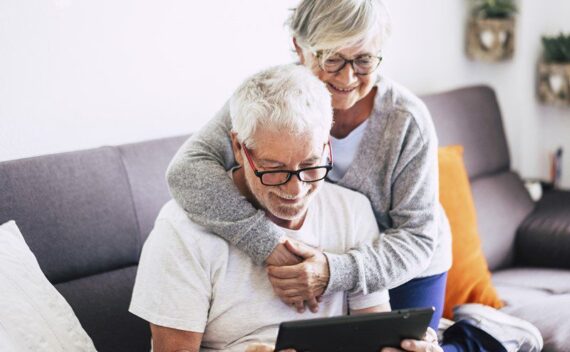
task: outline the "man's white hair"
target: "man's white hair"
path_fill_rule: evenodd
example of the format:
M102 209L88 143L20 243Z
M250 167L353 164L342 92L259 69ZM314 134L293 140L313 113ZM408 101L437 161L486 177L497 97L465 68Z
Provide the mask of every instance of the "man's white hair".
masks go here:
M310 133L326 138L330 132L332 124L332 109L330 94L325 85L308 69L301 65L289 64L270 68L260 72L248 78L234 93L230 101L230 111L233 132L237 134L238 141L244 143L249 147L255 148L254 134L258 128L298 135Z
M358 47L369 43L373 40L379 40L379 45L381 49L391 34L391 22L389 12L381 0L302 0L292 13L287 22L292 36L296 39L298 45L305 50L315 53L321 51L326 56L343 48L352 47Z

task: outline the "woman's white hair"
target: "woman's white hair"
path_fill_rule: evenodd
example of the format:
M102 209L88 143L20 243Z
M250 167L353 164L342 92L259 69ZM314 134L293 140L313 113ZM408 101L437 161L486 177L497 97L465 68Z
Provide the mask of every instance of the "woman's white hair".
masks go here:
M254 134L258 128L268 129L274 131L291 133L295 135L310 133L326 138L330 132L332 124L332 111L330 94L325 85L308 69L301 65L289 64L270 68L262 71L248 78L234 93L230 101L230 112L232 123L232 129L237 135L238 141L245 143L248 147L255 148Z
M343 48L362 46L374 40L379 40L378 44L381 49L391 33L391 22L389 12L381 0L302 0L292 13L287 22L292 36L296 39L298 46L314 53L320 51L326 56Z

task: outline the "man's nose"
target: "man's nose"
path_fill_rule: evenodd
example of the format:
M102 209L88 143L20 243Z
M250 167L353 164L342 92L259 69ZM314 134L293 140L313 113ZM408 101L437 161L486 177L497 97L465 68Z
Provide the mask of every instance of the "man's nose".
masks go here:
M285 193L286 192L289 196L294 196L303 195L304 192L307 185L305 182L299 180L299 179L296 175L292 175L290 181L285 184L282 186Z

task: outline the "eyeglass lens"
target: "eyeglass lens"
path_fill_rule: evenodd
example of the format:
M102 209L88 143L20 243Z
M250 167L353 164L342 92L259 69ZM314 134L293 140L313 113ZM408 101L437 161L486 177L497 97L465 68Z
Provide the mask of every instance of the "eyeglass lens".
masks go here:
M334 73L338 72L344 68L347 63L351 63L353 68L356 73L363 74L368 74L372 72L379 64L381 59L378 57L368 55L364 55L356 58L352 60L348 60L339 55L334 55L321 61L321 65L324 70L330 73Z
M328 170L325 166L302 170L299 170L298 175L301 181L306 182L314 182L323 179L326 175ZM278 185L287 182L290 177L292 177L292 173L288 172L273 172L269 173L265 173L261 176L261 180L263 184L270 185Z

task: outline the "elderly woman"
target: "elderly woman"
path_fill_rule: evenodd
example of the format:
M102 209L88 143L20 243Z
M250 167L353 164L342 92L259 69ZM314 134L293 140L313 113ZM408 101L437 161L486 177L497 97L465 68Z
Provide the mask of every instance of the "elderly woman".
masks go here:
M437 140L429 113L420 100L404 88L380 75L383 46L391 31L386 9L379 0L303 0L293 12L288 22L300 63L310 68L319 79L325 83L331 94L334 117L331 139L336 162L328 180L366 195L373 206L378 224L385 236L374 245L355 248L344 254L321 253L317 251L301 255L303 262L298 264L298 254L283 245L284 232L240 196L225 171L234 165L229 136L231 125L227 106L201 131L193 135L177 154L168 171L167 177L172 195L194 221L206 227L247 253L256 262L269 264L269 276L276 292L285 302L303 310L306 301L312 310L319 309L315 298L325 293L345 290L367 292L389 287L392 309L433 305L437 309L430 326L436 328L441 315L447 271L451 264L450 233L445 215L438 201Z
M437 140L429 113L420 100L404 88L380 75L379 68L383 46L390 32L389 18L381 0L302 0L289 19L292 38L300 63L308 67L326 86L331 95L334 123L330 134L336 162L328 180L366 195L370 201L382 236L375 243L351 249L343 255L325 252L306 246L292 246L285 239L285 231L267 218L264 211L256 208L243 197L225 171L236 166L230 138L231 120L227 103L209 124L185 143L174 158L167 173L171 193L193 222L220 236L260 264L268 263L268 275L274 291L284 301L302 312L307 304L313 313L318 310L318 298L329 293L345 291L364 294L389 288L391 309L428 306L437 308L430 326L436 329L441 316L447 271L451 264L450 231L444 212L438 201ZM443 351L540 351L543 339L537 329L530 324L487 307L467 305L456 308L455 317L461 321L445 331ZM440 350L429 334L424 341L409 341L401 347L408 351ZM270 194L287 208L297 203L295 198L278 185ZM283 166L271 160L262 160L259 171L281 170ZM262 351L273 349L260 346Z
M334 116L331 140L335 155L334 168L328 180L366 195L372 204L379 228L384 235L376 243L352 249L344 254L336 254L307 249L299 253L283 244L284 231L269 220L261 210L257 210L242 197L225 171L235 165L229 135L231 128L228 107L224 107L208 125L185 143L170 165L167 177L171 193L193 221L204 226L245 252L256 262L269 264L268 274L275 291L283 301L302 311L306 303L313 312L318 309L317 297L330 292L349 291L367 293L388 287L392 309L428 306L437 308L430 326L436 329L441 316L447 271L451 265L450 232L445 215L438 201L437 139L429 113L423 103L410 92L379 74L383 46L389 36L390 26L386 9L379 0L303 0L293 12L288 22L299 61L310 69L327 87L332 97ZM264 170L279 169L269 161L264 166ZM283 202L292 201L284 196Z

